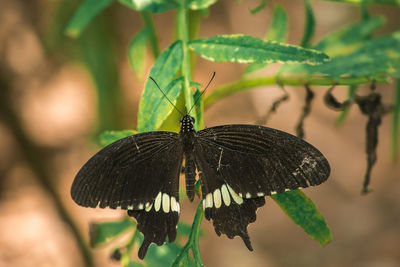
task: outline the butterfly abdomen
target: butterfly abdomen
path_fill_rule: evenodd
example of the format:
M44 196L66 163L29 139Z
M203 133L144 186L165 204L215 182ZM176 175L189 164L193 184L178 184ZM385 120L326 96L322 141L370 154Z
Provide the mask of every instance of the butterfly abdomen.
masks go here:
M190 201L193 201L194 197L194 195L195 187L194 189L196 173L196 168L194 160L189 155L186 157L185 164L185 179L186 189L186 193Z

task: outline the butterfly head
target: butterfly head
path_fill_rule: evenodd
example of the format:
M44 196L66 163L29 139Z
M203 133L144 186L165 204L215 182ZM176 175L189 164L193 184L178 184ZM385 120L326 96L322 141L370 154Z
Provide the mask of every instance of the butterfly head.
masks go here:
M194 130L193 124L195 123L195 119L189 115L185 115L181 118L180 122L181 124L181 128L180 132L184 133L193 132Z

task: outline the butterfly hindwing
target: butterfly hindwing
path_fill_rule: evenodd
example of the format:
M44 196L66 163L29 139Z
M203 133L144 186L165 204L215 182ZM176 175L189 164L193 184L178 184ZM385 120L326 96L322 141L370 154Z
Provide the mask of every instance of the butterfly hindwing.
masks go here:
M137 222L137 229L144 234L144 239L139 250L138 255L140 259L144 258L151 243L154 243L160 246L165 242L167 235L169 243L175 240L177 232L176 228L178 223L179 218L180 208L178 200L179 196L177 192L173 197L167 193L162 193L160 192L153 203L145 208L145 210L129 210L128 215L136 218Z
M233 201L229 206L223 205L219 208L205 208L206 219L208 216L208 220L212 218L213 222L214 229L219 237L222 233L227 235L231 239L236 236L240 236L244 242L247 248L251 251L253 250L248 233L247 228L248 224L256 221L256 213L257 209L265 204L265 197L258 197L260 198L243 199L243 203L239 204Z
M249 125L226 125L209 128L199 131L195 146L196 154L201 153L209 154L208 163L211 167L216 178L227 183L241 196L245 198L254 198L295 189L321 184L328 178L330 171L329 165L322 153L305 141L287 133L266 127Z

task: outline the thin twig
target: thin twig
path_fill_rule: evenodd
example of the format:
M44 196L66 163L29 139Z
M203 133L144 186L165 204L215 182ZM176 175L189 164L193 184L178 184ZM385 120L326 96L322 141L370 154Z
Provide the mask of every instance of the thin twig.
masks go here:
M280 85L280 86L284 93L284 95L275 100L274 101L271 106L269 110L255 122L258 125L265 125L268 121L271 115L276 112L277 109L281 104L289 99L289 95L284 88L283 85Z
M296 131L297 137L304 139L304 129L303 127L305 118L308 116L311 110L311 103L314 97L314 93L311 90L308 84L304 85L304 86L306 90L305 104L304 105L302 113L299 119L298 123L296 127Z

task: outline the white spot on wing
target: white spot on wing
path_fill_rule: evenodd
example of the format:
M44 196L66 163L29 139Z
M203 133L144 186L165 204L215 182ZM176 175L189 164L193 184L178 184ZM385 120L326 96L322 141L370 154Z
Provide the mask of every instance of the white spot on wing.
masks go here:
M251 198L251 194L249 192L245 194L247 195L244 197L248 198Z
M222 184L221 191L223 201L226 206L229 206L231 202L231 199L227 188L225 184L223 186Z
M175 198L176 197L171 197L171 211L173 211L177 212L177 202Z
M222 203L221 200L221 194L219 189L216 189L213 194L214 202L216 208L220 208Z
M210 193L206 195L206 200L205 198L206 203L206 205L205 203L206 208L212 208L213 206L213 204L212 193Z
M240 205L241 204L243 203L243 200L241 196L240 196L227 184L228 189L233 199L236 203Z
M164 212L167 213L170 211L170 199L168 195L169 194L163 193L162 202L162 207Z
M145 206L145 211L148 212L150 211L153 205L147 202Z
M154 207L156 212L157 212L160 210L161 204L161 200L162 194L163 193L159 192L154 202Z

